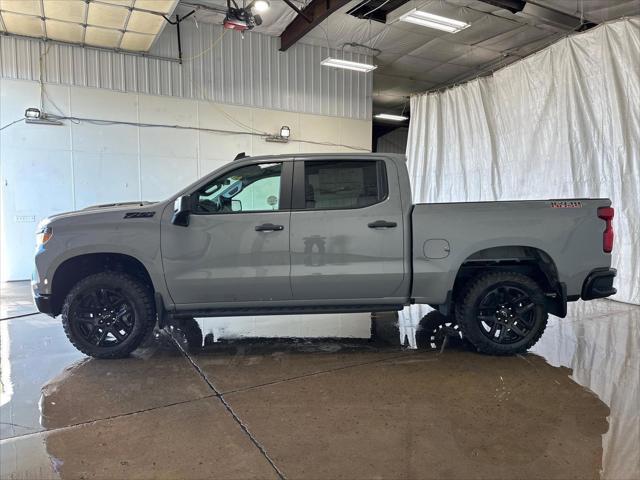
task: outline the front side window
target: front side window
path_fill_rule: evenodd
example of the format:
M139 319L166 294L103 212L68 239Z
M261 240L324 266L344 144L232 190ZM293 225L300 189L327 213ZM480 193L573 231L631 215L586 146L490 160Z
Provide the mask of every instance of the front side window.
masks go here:
M386 178L384 162L372 160L335 160L331 161L305 161L305 209L341 209L360 208L372 205L385 199L387 194Z
M280 210L280 187L282 168L282 163L269 163L267 164L257 164L241 167L214 180L198 191L195 209L195 213L211 214L224 213L234 213Z

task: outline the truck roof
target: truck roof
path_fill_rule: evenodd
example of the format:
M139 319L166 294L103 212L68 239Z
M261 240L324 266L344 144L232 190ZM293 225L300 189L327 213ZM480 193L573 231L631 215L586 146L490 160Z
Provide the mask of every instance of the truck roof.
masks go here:
M358 152L351 153L295 153L271 155L251 156L246 156L237 160L245 160L249 159L254 160L282 159L325 158L333 160L352 160L355 158L369 157L367 158L396 158L406 162L406 158L404 154L386 153Z

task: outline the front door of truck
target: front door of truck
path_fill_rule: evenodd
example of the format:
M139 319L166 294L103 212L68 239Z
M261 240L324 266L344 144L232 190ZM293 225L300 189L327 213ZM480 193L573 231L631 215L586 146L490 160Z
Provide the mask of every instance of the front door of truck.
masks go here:
M294 173L291 224L292 289L295 300L385 299L400 297L407 294L399 291L404 285L404 248L402 207L394 164L368 157L330 160L326 156L313 159L296 160Z
M289 280L290 267L289 248L290 213L289 209L292 168L292 161L280 161L246 164L229 170L192 192L193 207L187 227L171 224L171 212L163 216L161 239L164 271L168 289L173 300L178 305L188 305L203 308L255 301L288 300L292 298Z

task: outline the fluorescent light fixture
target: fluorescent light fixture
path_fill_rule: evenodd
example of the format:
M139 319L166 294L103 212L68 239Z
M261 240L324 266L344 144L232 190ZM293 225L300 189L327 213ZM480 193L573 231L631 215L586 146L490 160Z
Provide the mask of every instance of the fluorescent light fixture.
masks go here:
M404 121L408 119L408 117L401 115L397 115L384 113L380 113L375 115L375 118L386 120L397 121Z
M470 24L465 22L440 16L414 9L401 16L398 20L444 31L451 33L455 33L464 29L470 26Z
M321 61L321 65L338 68L346 69L361 72L368 72L373 70L378 67L375 65L356 62L340 59L329 57Z
M270 5L269 1L265 0L255 0L253 4L253 7L256 11L261 13L266 11L270 9Z

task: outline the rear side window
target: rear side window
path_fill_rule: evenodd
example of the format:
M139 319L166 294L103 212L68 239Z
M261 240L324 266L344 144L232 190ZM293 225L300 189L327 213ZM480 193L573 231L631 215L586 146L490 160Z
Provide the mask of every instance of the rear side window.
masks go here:
M361 208L375 204L385 199L387 195L387 182L384 162L373 160L334 160L332 161L305 161L305 208L319 210Z

